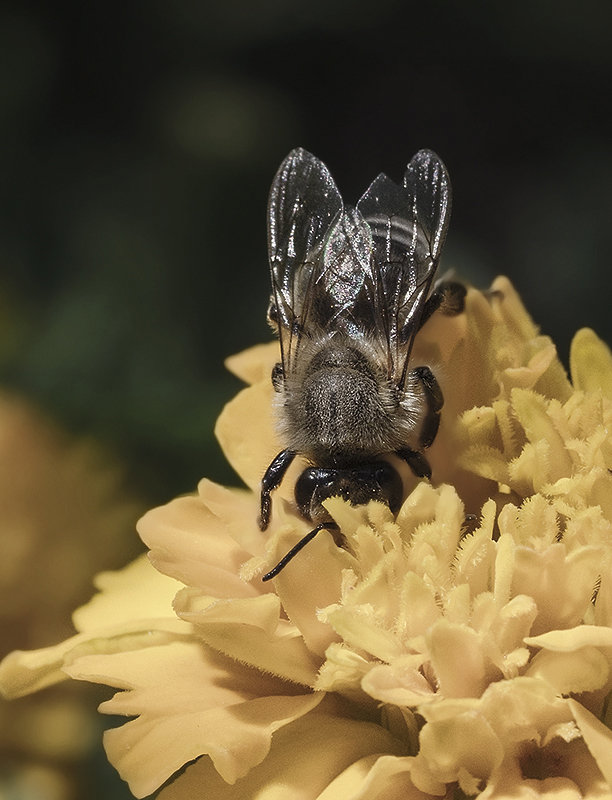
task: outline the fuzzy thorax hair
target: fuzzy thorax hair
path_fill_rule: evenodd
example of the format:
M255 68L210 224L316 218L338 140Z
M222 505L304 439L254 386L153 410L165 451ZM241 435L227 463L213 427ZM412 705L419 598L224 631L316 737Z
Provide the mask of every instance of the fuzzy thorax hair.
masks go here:
M385 350L365 337L353 338L336 334L300 341L300 352L294 362L297 368L285 377L284 384L276 395L276 412L278 432L287 446L320 466L341 467L374 459L404 447L418 447L419 435L427 410L424 389L417 375L409 371L405 386L399 387L389 380L385 369L386 361L381 362L381 353Z

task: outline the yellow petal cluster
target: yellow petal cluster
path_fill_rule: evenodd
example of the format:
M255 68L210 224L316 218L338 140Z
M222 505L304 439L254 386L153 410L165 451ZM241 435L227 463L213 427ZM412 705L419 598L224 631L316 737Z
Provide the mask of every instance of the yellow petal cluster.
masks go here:
M262 535L256 524L260 476L282 445L274 434L270 370L277 356L275 346L257 347L231 360L230 368L250 384L224 409L216 429L226 455L248 488L234 491L202 480L197 495L180 498L145 515L138 527L150 557L99 579L100 594L74 616L78 635L52 649L10 655L0 667L0 683L9 695L25 694L66 676L106 684L120 690L100 710L130 718L105 736L107 754L138 798L159 790L161 800L338 800L423 800L476 797L482 800L605 798L612 797L612 712L608 711L612 682L612 451L608 433L612 404L612 356L591 330L578 332L571 348L569 381L550 339L539 334L507 279L498 279L488 293L469 291L465 315L430 320L418 338L414 362L435 364L446 400L440 432L429 453L435 482L419 482L405 470L406 500L396 516L378 502L356 508L335 497L325 504L345 537L341 548L323 531L268 584L260 576L310 529L293 508L292 487L302 465L296 463L275 495L271 529Z

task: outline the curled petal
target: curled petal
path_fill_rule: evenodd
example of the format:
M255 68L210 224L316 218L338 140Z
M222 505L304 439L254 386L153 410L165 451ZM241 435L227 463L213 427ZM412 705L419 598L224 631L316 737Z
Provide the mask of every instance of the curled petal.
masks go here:
M500 611L495 633L496 640L502 653L509 653L520 645L528 634L537 615L537 606L532 598L522 595L518 595L508 602Z
M513 592L533 597L538 607L539 613L534 625L534 633L547 630L573 627L582 620L589 606L601 564L600 560L601 556L597 548L584 547L568 556L565 545L558 542L539 553L531 548L517 547L515 557L515 566L512 586Z
M561 652L570 652L583 647L612 647L612 628L608 627L583 624L573 628L564 630L552 630L536 636L527 637L524 642L530 646L539 647Z
M444 784L458 781L464 790L473 793L474 782L485 781L503 761L504 749L497 735L484 716L468 712L461 714L456 714L447 719L427 723L421 732L420 740L421 749L415 761L423 762L431 776ZM427 789L426 785L419 788Z
M397 659L391 664L380 664L372 667L362 680L362 686L365 692L375 699L385 703L390 703L402 707L413 708L427 702L435 699L434 689L421 672L420 668L424 660L424 656L407 656Z
M440 620L432 626L427 636L431 662L437 677L440 690L445 697L479 697L485 687L486 663L477 633L467 626L449 623L445 620Z
M388 662L401 655L402 651L402 643L392 632L386 629L378 623L372 610L368 608L336 606L326 610L326 619L345 642L357 650L364 650L377 659Z
M256 521L259 513L259 498L246 491L234 489L229 489L206 479L202 479L198 485L198 494L204 504L212 513L220 524L224 525L229 536L244 552L251 554L257 554L262 553L267 534L262 533Z
M320 670L313 688L318 691L336 692L353 699L363 701L364 697L361 687L361 681L371 668L371 664L366 658L340 643L332 643L327 650L325 661Z
M230 535L224 521L213 513L198 496L177 498L166 505L149 511L138 523L139 534L150 550L150 559L157 570L171 576L185 584L198 587L215 597L252 596L258 593L253 586L241 580L238 574L241 565L251 554L240 547ZM251 501L246 503L244 493L224 491L230 495L228 507L233 499L235 521L255 528L255 504ZM242 507L247 504L248 512Z
M287 616L298 627L308 648L315 654L322 657L330 644L338 639L335 630L319 615L319 610L339 599L342 579L342 569L350 563L351 559L348 553L337 546L328 531L321 531L281 572L274 580L275 589ZM303 528L294 526L276 539L273 545L274 559L280 559L304 534Z
M281 617L281 606L277 596L268 593L255 598L212 601L192 590L186 589L177 597L175 605L179 616L196 626L198 634L211 647L240 662L288 680L312 687L320 663L307 648L297 628Z
M546 681L552 685L558 693L564 695L595 691L605 685L610 671L608 658L595 647L584 647L568 653L556 651L541 651L535 655L525 673L528 677L536 677Z
M381 753L402 755L402 745L381 727L367 722L360 722L315 711L282 728L273 736L271 749L266 759L251 770L246 778L230 786L218 776L207 759L200 759L160 793L157 800L282 800L318 800L327 787L349 767L362 759Z

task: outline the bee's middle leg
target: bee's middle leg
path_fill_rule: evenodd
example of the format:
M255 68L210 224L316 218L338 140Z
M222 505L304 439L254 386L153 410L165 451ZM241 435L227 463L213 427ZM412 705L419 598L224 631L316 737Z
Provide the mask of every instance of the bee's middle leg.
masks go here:
M429 367L425 366L415 367L412 372L421 383L426 407L426 411L419 436L419 442L422 449L428 448L433 442L437 434L440 422L440 414L444 401L443 395L437 380ZM431 479L431 468L425 456L421 451L410 448L402 448L396 451L396 455L406 461L416 476Z

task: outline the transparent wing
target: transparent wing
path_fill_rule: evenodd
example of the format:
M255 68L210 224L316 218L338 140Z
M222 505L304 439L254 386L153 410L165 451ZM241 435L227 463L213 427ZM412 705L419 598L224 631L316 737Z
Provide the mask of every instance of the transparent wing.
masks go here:
M274 321L278 323L284 375L293 369L303 340L323 331L343 332L352 337L368 336L371 344L379 346L381 362L386 365L389 378L399 385L404 385L414 336L418 330L425 302L430 292L447 229L450 212L450 184L443 162L431 151L421 150L409 162L401 187L382 174L375 179L354 209L345 206L327 168L309 152L299 149L289 154L281 166L272 185L269 206L269 246L273 299Z
M278 324L281 347L281 356L284 374L291 370L301 338L316 305L316 296L323 288L319 278L323 264L321 256L332 223L341 216L343 203L332 177L325 165L310 153L300 148L292 151L281 164L271 186L268 209L268 245L275 320Z
M327 236L319 260L319 265L309 300L308 311L312 326L325 330L342 331L353 337L372 331L374 310L372 295L374 287L372 271L372 257L373 243L370 228L357 209L346 207L331 227Z
M415 335L418 330L424 304L430 292L449 222L451 201L450 182L444 165L436 154L428 150L421 150L412 159L408 165L402 186L398 186L386 176L381 174L372 183L357 204L357 209L369 227L372 239L371 289L370 294L379 335L386 344L390 366L390 377L400 386L405 382L409 357Z

